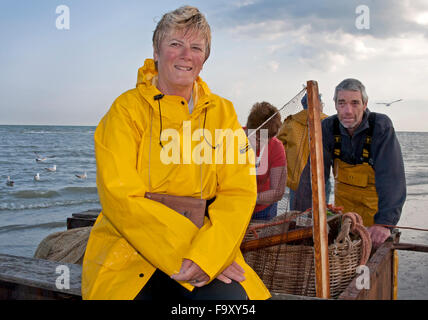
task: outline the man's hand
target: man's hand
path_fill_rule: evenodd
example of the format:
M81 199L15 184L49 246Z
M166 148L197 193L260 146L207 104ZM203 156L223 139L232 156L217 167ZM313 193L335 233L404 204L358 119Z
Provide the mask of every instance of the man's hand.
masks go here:
M233 280L237 282L241 282L245 280L244 271L244 270L240 265L235 262L233 262L230 266L225 269L221 274L217 276L217 279L227 284L231 283L232 281Z
M192 285L196 287L201 287L205 285L209 280L209 276L195 263L191 260L187 259L183 259L183 262L179 273L171 275L171 278L177 281L187 281Z
M391 233L389 229L381 226L375 225L372 226L368 228L368 229L372 242L374 248L380 247L379 246L383 243L384 243L387 238L391 235Z

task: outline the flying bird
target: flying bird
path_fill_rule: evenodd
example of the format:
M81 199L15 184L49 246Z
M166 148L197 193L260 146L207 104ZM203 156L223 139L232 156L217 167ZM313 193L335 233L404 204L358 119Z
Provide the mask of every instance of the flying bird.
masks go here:
M14 180L13 182L10 178L10 176L7 177L6 185L12 187L14 186Z
M396 100L391 102L385 102L375 103L378 104L383 104L388 107L389 106L391 106L391 104L401 101L402 101L402 99L398 99L400 100Z
M80 179L86 179L87 178L87 174L85 171L83 175L81 174L76 174L75 176Z
M49 168L46 168L44 169L50 172L55 172L56 170L56 165L53 165L53 166Z

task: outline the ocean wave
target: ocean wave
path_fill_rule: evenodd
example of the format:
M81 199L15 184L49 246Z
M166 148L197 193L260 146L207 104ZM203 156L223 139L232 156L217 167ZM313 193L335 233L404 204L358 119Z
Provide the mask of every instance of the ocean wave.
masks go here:
M71 132L69 131L61 131L51 130L47 130L39 129L41 130L35 129L31 129L29 130L25 130L20 132L20 133L25 134L68 134Z
M38 228L45 229L51 229L55 228L64 227L66 226L66 222L62 221L63 222L50 222L31 225L23 224L19 224L3 226L0 227L0 233L4 233L12 231L30 229L34 229Z
M427 196L428 194L428 192L407 192L407 196Z
M68 128L64 129L41 129L43 128L37 129L28 129L20 131L21 134L61 134L59 135L65 134L69 135L70 134L74 134L85 135L89 134L90 135L94 133L95 129L91 129L83 131L84 130L75 131L79 128L72 128L72 130L71 131L69 126Z
M57 201L53 202L31 203L30 204L16 203L0 203L0 211L16 211L20 210L39 209L44 209L54 207L65 207L78 205L82 204L99 203L99 199L92 199L82 200L77 200Z
M97 194L97 187L89 187L85 186L83 187L73 186L63 188L58 191L52 190L23 190L17 191L12 194L15 198L22 199L50 198L53 198L65 195L88 194Z
M64 193L77 194L83 193L86 194L97 194L97 187L79 187L74 186L70 187L66 187L60 190L61 194L63 191Z
M428 180L423 180L419 181L409 181L405 184L409 187L420 186L424 186L428 185Z
M57 191L51 190L21 190L23 191L18 191L14 193L13 194L14 197L21 199L43 198L52 198L60 195Z

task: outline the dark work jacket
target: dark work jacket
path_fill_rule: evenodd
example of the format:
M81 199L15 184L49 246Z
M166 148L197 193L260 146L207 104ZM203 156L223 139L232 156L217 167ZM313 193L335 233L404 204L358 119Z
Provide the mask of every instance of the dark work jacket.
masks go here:
M378 195L378 211L374 217L375 224L379 224L396 225L400 218L402 210L406 197L406 183L403 159L400 145L397 138L390 118L384 114L376 113L376 119L371 146L371 157L373 161L372 166L375 172L376 188ZM340 124L341 139L342 140L341 151L341 159L346 162L352 164L360 164L363 162L361 157L364 142L366 135L366 130L369 126L368 121L368 116L370 111L366 108L361 124L355 131L352 138L345 128ZM325 176L325 180L329 179L333 161L334 142L333 133L333 123L337 115L333 115L323 120L322 123L324 158ZM308 162L302 175L303 180L296 195L304 201L299 209L304 211L303 207L312 207L305 199L311 199L310 176L310 166Z

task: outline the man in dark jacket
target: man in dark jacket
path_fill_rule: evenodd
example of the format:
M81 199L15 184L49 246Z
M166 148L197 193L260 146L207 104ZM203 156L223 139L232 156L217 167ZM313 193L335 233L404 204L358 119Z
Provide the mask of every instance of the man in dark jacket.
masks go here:
M399 220L406 197L406 184L403 160L400 146L391 121L387 115L371 112L367 108L368 97L364 85L357 79L345 79L336 87L334 97L337 114L326 118L322 123L325 173L325 180L329 178L331 168L333 168L335 183L335 206L344 206L344 212L356 212L362 216L364 223L368 228L374 247L380 246L390 235L390 229L381 225L395 226ZM308 190L302 191L308 198ZM309 169L305 171L308 178Z

